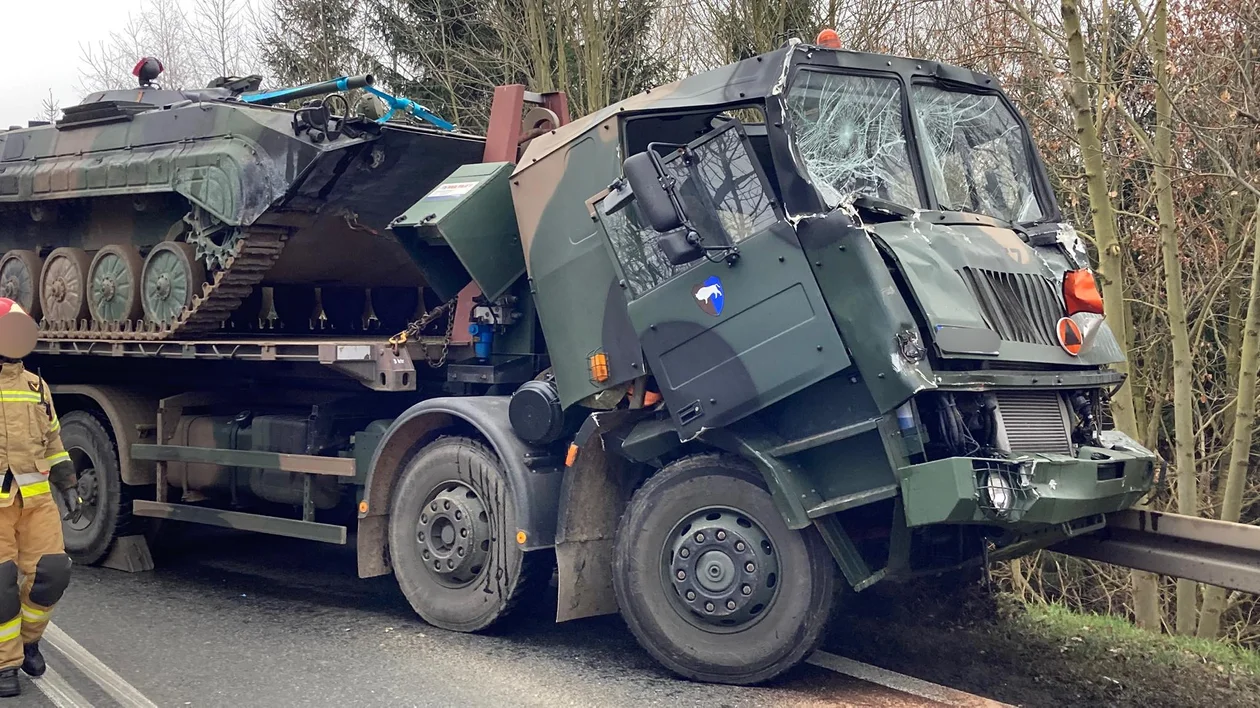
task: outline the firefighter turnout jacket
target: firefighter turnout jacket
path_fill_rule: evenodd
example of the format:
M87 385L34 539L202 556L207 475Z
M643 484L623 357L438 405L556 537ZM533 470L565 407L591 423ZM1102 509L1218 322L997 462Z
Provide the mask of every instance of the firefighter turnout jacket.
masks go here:
M61 441L60 426L48 387L40 377L26 370L19 361L8 360L0 364L0 426L4 431L0 443L0 468L5 471L0 493L0 670L23 664L23 645L38 642L48 622L51 609L59 601L69 583L70 561L64 550L60 512L53 497L52 486L73 491L77 483L74 467Z

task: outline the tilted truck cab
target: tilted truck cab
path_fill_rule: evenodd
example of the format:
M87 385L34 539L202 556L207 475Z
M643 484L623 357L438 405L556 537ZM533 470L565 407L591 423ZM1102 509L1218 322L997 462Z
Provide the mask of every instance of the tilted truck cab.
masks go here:
M1154 455L1119 432L1103 429L1106 399L1123 378L1106 367L1124 356L1107 325L1083 245L1059 210L1025 123L993 80L967 70L925 61L825 49L793 42L781 49L635 96L534 139L510 178L528 279L550 356L551 416L560 430L562 411L586 411L587 424L570 445L561 510L602 502L619 527L580 514L560 523L557 550L562 586L590 584L590 565L611 564L616 602L591 587L562 596L562 617L620 609L645 647L677 672L709 680L746 681L771 677L806 655L830 604L816 554L830 552L850 586L977 564L1007 548L1027 549L1098 527L1104 514L1131 506L1152 487ZM627 485L623 464L643 469ZM773 519L756 509L772 498Z

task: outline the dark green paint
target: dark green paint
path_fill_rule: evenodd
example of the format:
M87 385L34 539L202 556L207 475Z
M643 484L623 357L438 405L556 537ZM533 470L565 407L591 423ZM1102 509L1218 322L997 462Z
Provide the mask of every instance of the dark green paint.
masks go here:
M480 288L485 296L493 300L504 294L525 271L509 186L513 163L480 163L460 167L394 222L391 229L403 237L420 238L430 243L445 243L456 255L465 272Z

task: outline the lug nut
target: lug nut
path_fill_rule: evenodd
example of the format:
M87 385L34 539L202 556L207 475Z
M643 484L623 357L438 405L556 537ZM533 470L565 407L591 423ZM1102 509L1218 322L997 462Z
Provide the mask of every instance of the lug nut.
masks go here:
M427 524L428 519L426 514L422 514L421 517L421 522Z
M705 608L706 612L712 612L716 609L715 608L714 604L711 602L706 602L705 604Z
M436 511L437 511L438 507L437 502L436 500L431 503L431 510Z
M426 537L424 532L419 532L418 534L418 538L419 542L423 543L424 542Z
M443 508L449 510L451 505L449 500L447 500L443 502Z
M688 548L684 547L685 548L680 549L679 553L682 558L687 558L690 556L690 552Z
M465 552L464 548L461 547L457 549L457 554L461 557L465 556Z
M465 528L460 530L461 537L466 538L468 535L468 530Z
M454 515L455 520L461 520L462 518L462 512L457 510Z
M750 573L754 572L755 570L755 566L752 562L748 562L745 566L745 570Z
M685 580L686 576L686 572L682 570L678 570L676 574L677 579L680 580Z
M694 537L697 543L702 543L705 539L705 535L701 532L697 532Z
M746 549L746 545L741 541L735 543L735 551L742 552Z
M686 592L686 599L689 601L693 601L696 599L696 595L694 591L690 590Z
M751 594L752 588L748 585L743 585L741 589L742 594L746 596Z
M721 541L725 540L727 533L722 530L718 530L715 535L717 540Z
M728 610L735 610L736 608L736 604L734 600L729 600L726 602L726 606Z

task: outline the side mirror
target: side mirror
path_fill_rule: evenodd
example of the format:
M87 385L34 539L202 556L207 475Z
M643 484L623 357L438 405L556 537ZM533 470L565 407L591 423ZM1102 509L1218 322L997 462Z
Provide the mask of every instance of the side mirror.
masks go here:
M703 256L703 249L689 237L688 229L676 229L658 236L657 244L671 265L678 266L694 261Z
M670 194L661 183L665 173L654 153L650 150L627 157L623 165L624 175L632 190L640 212L657 232L664 233L678 229L683 225L684 219Z

